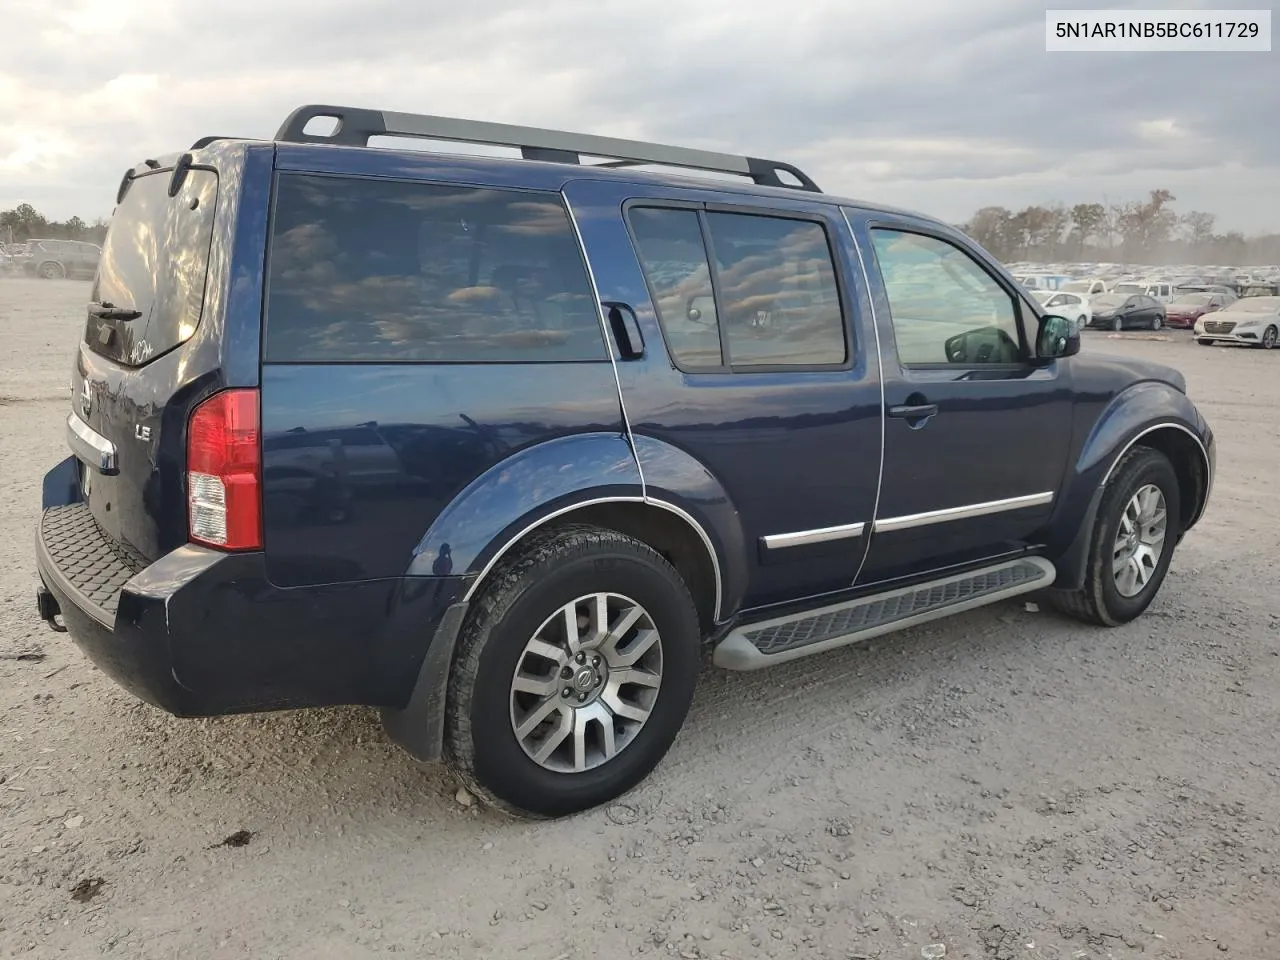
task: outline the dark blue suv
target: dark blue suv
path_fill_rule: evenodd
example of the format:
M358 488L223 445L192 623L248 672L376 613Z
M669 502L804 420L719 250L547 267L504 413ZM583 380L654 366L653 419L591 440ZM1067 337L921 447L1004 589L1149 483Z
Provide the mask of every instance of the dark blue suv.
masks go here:
M995 261L956 229L919 215L824 195L802 171L781 162L514 126L323 106L298 109L271 143L208 137L177 157L149 160L124 174L76 359L66 429L72 456L46 475L38 544L40 614L132 693L177 715L196 716L334 704L377 705L390 736L420 760L447 759L478 792L506 808L551 817L599 804L635 785L662 759L686 717L705 645L725 669L762 668L1035 590L1083 620L1114 626L1139 616L1161 586L1176 545L1203 513L1214 475L1214 439L1175 370L1125 359L1083 355L1069 319L1044 315ZM506 146L509 159L369 147L380 136Z

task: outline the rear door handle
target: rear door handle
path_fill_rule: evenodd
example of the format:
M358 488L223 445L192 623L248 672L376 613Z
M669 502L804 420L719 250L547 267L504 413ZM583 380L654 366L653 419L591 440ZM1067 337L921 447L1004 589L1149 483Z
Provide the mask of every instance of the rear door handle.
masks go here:
M606 301L601 304L605 308L614 339L624 360L636 360L644 357L645 349L643 335L634 311L630 305L620 302Z
M893 406L888 409L888 416L896 418L911 420L926 419L935 416L938 412L938 404L913 404Z

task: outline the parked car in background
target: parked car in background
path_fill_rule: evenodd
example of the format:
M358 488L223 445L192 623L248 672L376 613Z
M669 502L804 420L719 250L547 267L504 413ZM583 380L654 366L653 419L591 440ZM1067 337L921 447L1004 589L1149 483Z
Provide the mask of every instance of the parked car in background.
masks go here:
M1164 325L1166 309L1163 304L1151 297L1141 293L1128 294L1122 293L1109 293L1090 298L1092 313L1088 326L1118 331L1126 329L1141 329L1158 330Z
M102 251L98 245L83 241L51 239L31 239L26 245L26 252L18 257L23 273L45 279L73 278L91 279L96 272Z
M1059 290L1063 285L1072 279L1068 276L1059 274L1037 273L1016 274L1015 278L1026 290Z
M1240 298L1273 297L1280 296L1280 282L1263 282L1255 281L1244 286L1240 292Z
M1209 346L1221 342L1239 344L1273 350L1280 341L1280 296L1242 298L1211 315L1203 316L1195 322L1194 333L1199 345Z
M1046 313L1065 317L1072 321L1074 332L1078 334L1088 323L1092 312L1089 301L1079 294L1060 291L1044 290L1032 291L1032 295L1044 309Z
M1206 293L1195 292L1180 294L1167 304L1165 321L1170 328L1191 329L1201 316L1221 310L1231 302L1226 295L1219 293Z
M1065 283L1060 287L1060 291L1080 294L1091 296L1107 292L1107 284L1105 280L1098 277L1073 280Z
M1174 296L1174 286L1171 282L1126 281L1117 283L1111 288L1111 293L1124 294L1142 294L1162 302L1166 302Z
M1175 296L1193 293L1210 293L1222 295L1228 303L1238 298L1236 287L1218 283L1188 283L1179 285L1175 289Z

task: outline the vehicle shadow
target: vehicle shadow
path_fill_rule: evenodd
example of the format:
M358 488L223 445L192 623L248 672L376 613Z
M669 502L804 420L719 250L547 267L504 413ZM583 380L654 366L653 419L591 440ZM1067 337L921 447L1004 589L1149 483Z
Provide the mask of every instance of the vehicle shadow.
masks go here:
M970 695L983 703L1000 696L999 685L1016 663L1034 673L1038 656L1054 661L1053 649L1101 637L1099 632L1046 610L1028 612L1024 597L753 674L722 671L705 664L691 714L672 751L651 777L613 806L581 815L624 823L646 819L665 805L690 803L713 793L724 802L750 795L762 782L786 769L799 752L834 733L854 736L873 726L884 736L884 719L909 699L914 701L965 677ZM236 818L281 825L288 831L351 820L345 829L373 832L402 827L404 820L452 822L460 811L478 828L517 822L472 800L443 765L417 764L386 739L374 709L349 707L185 721L121 697L86 697L85 718L100 729L117 729L115 761L147 773L138 788L166 795L166 804L219 812L229 834ZM1107 644L1135 626L1107 632ZM993 684L989 690L974 686L974 678Z

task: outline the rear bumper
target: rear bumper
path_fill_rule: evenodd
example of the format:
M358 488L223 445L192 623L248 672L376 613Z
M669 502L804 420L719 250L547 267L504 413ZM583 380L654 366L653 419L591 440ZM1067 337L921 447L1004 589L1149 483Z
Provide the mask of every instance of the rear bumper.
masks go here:
M269 583L263 553L227 554L194 545L186 545L149 564L105 538L83 502L45 509L36 536L37 567L43 589L39 601L41 615L55 624L58 615L75 643L104 672L135 696L178 716L206 716L312 706L355 704L400 708L409 701L430 643L448 607L466 590L464 577L380 580L283 589Z
M146 568L111 549L107 540L97 529L85 504L72 504L43 511L36 539L37 570L47 595L38 600L42 617L60 614L66 629L83 652L104 672L137 697L178 715L198 715L219 712L215 706L176 680L170 650L169 606L182 594L201 589L200 579L216 567L218 558L210 551L196 547L184 548Z

